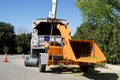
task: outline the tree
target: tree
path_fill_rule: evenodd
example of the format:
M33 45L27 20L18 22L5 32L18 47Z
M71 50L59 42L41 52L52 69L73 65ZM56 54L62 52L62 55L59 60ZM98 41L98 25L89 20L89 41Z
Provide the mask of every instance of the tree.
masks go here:
M76 6L79 8L82 13L84 21L82 25L81 26L77 28L77 31L73 37L75 39L91 39L95 40L104 53L107 59L107 62L110 63L119 64L120 62L120 48L119 50L120 44L120 0L77 0L76 2Z
M14 30L14 26L9 23L1 22L0 23L0 53L3 53L4 51L4 46L5 44L8 48L9 46L9 51L10 53L17 52L17 46L19 46L23 48L23 52L27 53L30 47L30 38L31 34L30 33L26 34L15 35Z
M9 46L8 48L5 44L4 46L4 50L5 54L7 54L9 50Z
M94 35L89 33L95 33L91 31L93 31L92 28L89 23L85 22L79 27L77 27L77 30L73 37L75 39L84 39L82 40L87 39L92 39L93 36Z
M84 21L89 22L91 22L93 24L103 24L101 23L105 24L103 23L109 24L115 26L120 26L120 0L77 0L76 2L76 6L79 8L82 13L82 14L84 17Z
M20 53L24 52L23 51L23 48L20 46L17 47L17 52Z
M4 45L8 46L10 48L10 52L11 54L14 50L14 42L15 44L14 40L15 36L14 31L14 26L11 25L11 24L3 22L0 22L0 52L3 53L3 51Z
M21 46L23 48L23 52L26 53L29 51L30 47L30 38L31 34L19 34L21 35L16 35L15 39L16 45L17 46Z

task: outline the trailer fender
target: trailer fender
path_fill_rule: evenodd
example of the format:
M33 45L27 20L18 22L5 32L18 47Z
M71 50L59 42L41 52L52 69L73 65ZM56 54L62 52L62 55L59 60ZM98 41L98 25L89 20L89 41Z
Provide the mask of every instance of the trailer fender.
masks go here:
M46 53L40 53L40 64L47 64L48 60L48 54Z

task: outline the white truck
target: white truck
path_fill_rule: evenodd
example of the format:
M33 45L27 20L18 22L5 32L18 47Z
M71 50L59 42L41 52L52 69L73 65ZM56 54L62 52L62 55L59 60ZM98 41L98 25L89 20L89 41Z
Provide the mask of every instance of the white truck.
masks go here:
M38 67L40 68L40 72L46 71L45 70L46 65L48 62L48 53L45 52L45 48L44 45L46 41L49 42L50 45L54 45L54 41L56 40L59 46L62 46L63 44L61 41L62 37L61 39L61 34L59 30L58 30L56 26L58 25L56 24L64 24L64 25L68 24L68 21L61 19L56 19L56 14L57 4L57 0L52 0L52 11L49 12L49 17L47 18L43 18L34 20L32 23L32 31L31 46L31 55L28 57L26 57L24 62L25 66L30 67Z

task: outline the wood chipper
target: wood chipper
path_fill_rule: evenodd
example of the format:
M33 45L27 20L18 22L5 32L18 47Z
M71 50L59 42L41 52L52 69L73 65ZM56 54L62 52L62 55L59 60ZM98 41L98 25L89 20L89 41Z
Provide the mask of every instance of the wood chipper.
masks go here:
M82 71L84 72L88 70L90 63L92 64L96 64L107 61L104 55L100 49L97 45L93 40L73 40L70 35L71 31L69 27L69 22L65 20L61 19L56 19L56 12L57 0L52 0L53 4L52 10L49 15L49 18L45 18L37 19L33 21L31 44L31 54L30 56L25 58L25 66L30 67L39 67L40 72L44 72L46 68L46 66L55 65L79 65L81 70ZM46 41L49 44L47 48L45 46Z

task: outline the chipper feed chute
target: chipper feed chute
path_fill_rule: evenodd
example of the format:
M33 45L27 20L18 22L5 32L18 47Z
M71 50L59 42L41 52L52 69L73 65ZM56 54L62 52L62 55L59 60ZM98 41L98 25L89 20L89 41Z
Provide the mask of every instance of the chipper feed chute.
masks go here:
M63 53L63 57L64 59L73 61L78 62L93 63L97 64L98 63L106 61L106 59L104 55L97 45L93 40L72 40L70 36L70 30L69 28L59 24L58 26L57 24L57 27L60 31L62 38L63 36L64 42Z

